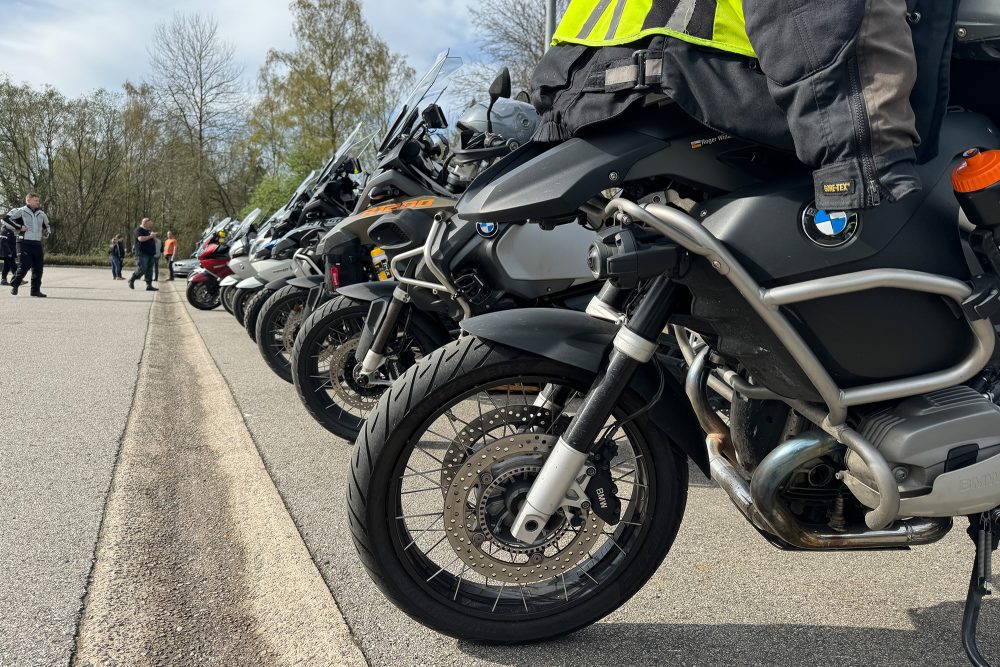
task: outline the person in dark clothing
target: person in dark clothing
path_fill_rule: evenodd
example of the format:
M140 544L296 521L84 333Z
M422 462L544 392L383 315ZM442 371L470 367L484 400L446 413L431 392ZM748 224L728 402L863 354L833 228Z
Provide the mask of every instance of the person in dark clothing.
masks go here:
M124 259L125 247L120 235L116 235L111 241L109 248L109 261L111 265L113 280L123 280L122 271Z
M40 196L32 192L25 197L26 206L8 212L7 219L17 227L21 235L18 241L19 255L19 268L11 283L11 294L16 296L20 287L28 271L32 271L30 295L34 297L46 297L40 290L44 263L43 241L51 235L51 227L48 217L40 208Z
M144 218L134 234L137 268L128 281L129 288L134 289L135 281L140 278L144 278L147 291L158 291L158 289L152 286L153 272L153 265L156 259L156 234L151 229L152 223L150 219Z
M0 220L0 262L2 262L2 273L0 273L0 286L9 286L8 276L13 276L17 272L16 255L16 242L18 231L17 227L6 219L6 214Z

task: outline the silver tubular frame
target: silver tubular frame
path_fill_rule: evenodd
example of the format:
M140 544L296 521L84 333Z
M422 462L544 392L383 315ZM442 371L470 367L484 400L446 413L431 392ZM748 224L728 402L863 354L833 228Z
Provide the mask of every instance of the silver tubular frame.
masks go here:
M437 266L432 257L432 247L444 233L446 229L445 218L439 213L435 217L424 246L395 256L390 262L390 269L393 275L399 283L419 288L428 289L435 293L443 291L451 295L462 309L465 319L472 316L471 308L465 298L461 296L448 279L446 273ZM427 269L442 283L434 283L405 277L403 271L398 268L398 263L404 260L422 256Z
M968 321L977 341L967 357L956 366L936 373L847 389L841 389L782 311L780 307L810 300L879 288L895 288L940 295L954 300L960 305L971 293L971 288L962 281L932 274L896 269L880 269L839 275L836 281L813 280L771 289L763 289L720 241L692 217L676 209L658 204L641 205L619 198L611 201L605 209L608 216L618 211L655 229L690 252L706 258L715 270L726 277L772 331L804 373L826 405L826 412L799 402L782 398L823 429L860 455L869 466L878 483L881 500L880 506L866 515L866 522L871 529L885 528L896 518L900 500L898 487L885 459L874 446L845 424L849 406L902 398L956 385L967 380L984 367L992 355L996 342L996 334L989 320Z

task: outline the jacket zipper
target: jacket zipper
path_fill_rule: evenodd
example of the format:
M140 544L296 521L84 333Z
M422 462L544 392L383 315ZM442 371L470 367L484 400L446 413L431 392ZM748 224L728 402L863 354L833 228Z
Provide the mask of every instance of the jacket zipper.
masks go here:
M851 100L854 118L855 133L861 160L865 189L864 198L866 208L878 206L880 202L880 187L873 153L870 120L865 104L860 82L860 72L858 63L856 58L851 60L849 68L849 80Z

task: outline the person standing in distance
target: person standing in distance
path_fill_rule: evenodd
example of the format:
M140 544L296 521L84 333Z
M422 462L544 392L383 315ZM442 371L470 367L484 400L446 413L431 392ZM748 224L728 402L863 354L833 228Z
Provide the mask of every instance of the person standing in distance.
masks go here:
M9 286L8 277L13 277L16 273L17 269L16 258L16 238L19 232L19 228L13 223L7 220L6 213L0 219L0 261L2 261L2 273L0 273L0 286Z
M167 239L164 245L164 253L169 273L168 281L173 281L175 278L173 264L176 254L177 241L172 232L168 230L167 235Z
M156 237L155 232L151 231L152 221L148 218L144 218L139 226L134 232L137 268L128 281L129 288L134 290L134 284L137 279L144 278L147 286L146 291L158 291L158 289L152 286L153 268L156 250Z
M44 262L43 240L51 235L51 226L47 215L40 208L40 196L30 192L25 199L26 206L10 211L6 216L19 230L21 237L18 242L19 250L19 268L11 283L11 294L16 296L29 270L31 271L30 296L35 297L47 297L40 291Z

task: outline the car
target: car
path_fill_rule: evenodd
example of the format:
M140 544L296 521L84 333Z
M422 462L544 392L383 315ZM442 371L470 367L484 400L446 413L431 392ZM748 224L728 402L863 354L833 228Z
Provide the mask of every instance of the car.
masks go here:
M195 258L176 260L173 263L174 276L178 277L187 277L192 272L200 267L200 261Z

